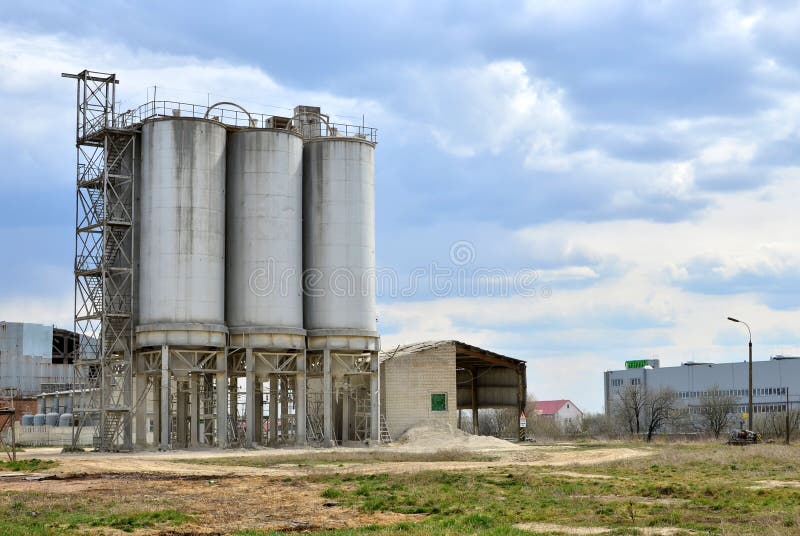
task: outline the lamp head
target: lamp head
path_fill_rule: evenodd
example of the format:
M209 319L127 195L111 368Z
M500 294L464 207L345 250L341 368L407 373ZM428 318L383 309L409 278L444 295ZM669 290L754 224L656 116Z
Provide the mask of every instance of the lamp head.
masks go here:
M732 317L727 317L728 320L733 322L737 322L737 323L741 321Z

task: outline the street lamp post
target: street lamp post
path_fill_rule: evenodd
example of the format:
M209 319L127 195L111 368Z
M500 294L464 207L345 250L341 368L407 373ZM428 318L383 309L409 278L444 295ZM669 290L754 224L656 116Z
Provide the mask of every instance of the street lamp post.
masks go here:
M732 317L727 317L728 320L734 322L744 324L748 331L749 340L748 344L749 352L749 357L748 372L749 376L748 381L748 430L753 430L753 383L752 360L752 334L749 325L745 322Z

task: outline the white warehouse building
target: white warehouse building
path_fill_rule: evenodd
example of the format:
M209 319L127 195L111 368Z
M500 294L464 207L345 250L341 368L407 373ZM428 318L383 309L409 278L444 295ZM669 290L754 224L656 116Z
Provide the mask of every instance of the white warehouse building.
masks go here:
M657 359L625 362L629 368L604 372L604 398L606 415L610 415L614 402L622 391L629 386L640 386L649 390L669 388L678 394L678 408L692 409L699 406L709 390L716 388L736 399L738 405L737 413L747 412L748 398L748 361L723 363L687 362L678 366L660 367ZM800 357L774 356L768 361L753 361L753 414L757 415L761 413L782 412L786 410L787 393L796 408L800 387Z

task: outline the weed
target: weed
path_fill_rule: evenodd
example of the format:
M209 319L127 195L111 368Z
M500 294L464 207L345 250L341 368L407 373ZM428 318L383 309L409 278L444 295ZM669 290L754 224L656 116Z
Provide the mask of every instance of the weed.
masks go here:
M0 469L15 471L31 472L45 470L54 467L59 464L52 460L45 460L34 458L28 459L13 461L0 461Z

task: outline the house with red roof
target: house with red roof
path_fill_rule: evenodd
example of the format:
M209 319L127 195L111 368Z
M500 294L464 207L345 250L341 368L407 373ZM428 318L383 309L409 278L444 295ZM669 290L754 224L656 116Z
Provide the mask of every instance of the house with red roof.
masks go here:
M570 400L562 399L558 400L536 401L530 404L528 410L531 414L539 417L552 419L556 423L564 429L580 427L583 416L583 412Z

